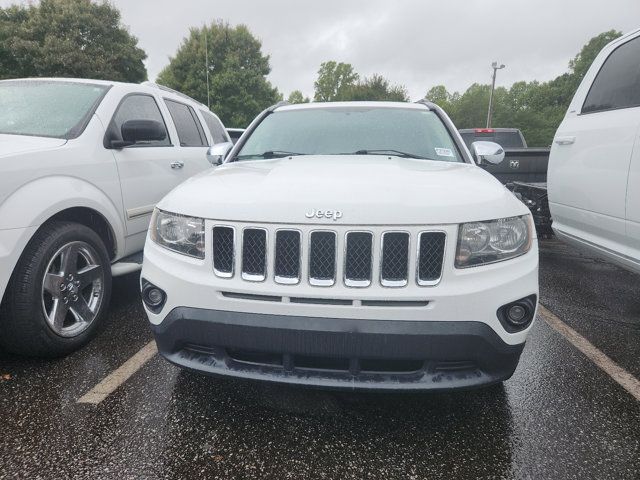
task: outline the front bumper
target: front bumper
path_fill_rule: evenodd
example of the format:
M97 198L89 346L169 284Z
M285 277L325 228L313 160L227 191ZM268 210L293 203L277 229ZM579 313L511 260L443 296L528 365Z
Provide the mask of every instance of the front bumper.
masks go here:
M444 390L476 387L503 381L512 376L525 343L513 345L506 344L487 324L475 321L421 321L318 318L222 311L196 308L178 307L169 312L161 324L151 325L160 353L171 362L183 367L211 374L328 388L400 390Z

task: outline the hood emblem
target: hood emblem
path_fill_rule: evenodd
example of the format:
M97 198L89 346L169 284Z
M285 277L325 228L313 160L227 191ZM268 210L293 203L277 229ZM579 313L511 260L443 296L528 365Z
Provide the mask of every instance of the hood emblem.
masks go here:
M519 160L510 160L510 167L513 169L518 169L520 165L520 164Z
M340 210L329 210L311 209L311 211L305 212L305 217L309 219L315 218L322 219L333 219L334 222L342 218L343 214Z

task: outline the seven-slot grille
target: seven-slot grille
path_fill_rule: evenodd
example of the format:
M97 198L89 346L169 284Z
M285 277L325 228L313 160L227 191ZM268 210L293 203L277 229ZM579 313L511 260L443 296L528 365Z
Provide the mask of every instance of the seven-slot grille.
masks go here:
M344 244L338 252L338 235L335 231L318 230L303 234L300 230L282 228L275 231L273 248L269 246L269 233L265 228L249 227L242 229L222 225L213 227L213 268L216 275L223 278L233 278L236 255L240 257L241 278L248 281L264 281L272 267L274 282L282 284L296 284L301 281L303 270L302 262L303 250L307 249L306 275L309 284L316 286L331 286L336 284L339 261L343 267L342 273L344 284L349 287L368 287L373 283L374 261L379 265L379 280L381 285L387 287L403 287L409 284L411 248L417 249L416 282L422 286L432 286L438 283L442 275L446 233L439 231L426 231L415 234L405 231L386 231L379 236L367 231L347 231L344 237ZM269 262L269 256L273 254L273 268Z

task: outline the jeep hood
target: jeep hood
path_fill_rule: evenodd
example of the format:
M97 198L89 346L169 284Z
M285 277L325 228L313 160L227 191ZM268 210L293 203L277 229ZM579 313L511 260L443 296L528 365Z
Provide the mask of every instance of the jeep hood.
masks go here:
M23 135L16 135L0 134L0 158L39 150L44 150L58 147L63 145L67 142L65 139L29 136Z
M266 223L377 225L445 224L497 218L526 214L529 210L493 177L475 165L394 157L356 155L352 156L320 155L265 160L245 161L229 163L190 179L175 189L159 203L158 207L167 211L198 217L220 220ZM313 210L340 211L343 216L338 220L305 216Z

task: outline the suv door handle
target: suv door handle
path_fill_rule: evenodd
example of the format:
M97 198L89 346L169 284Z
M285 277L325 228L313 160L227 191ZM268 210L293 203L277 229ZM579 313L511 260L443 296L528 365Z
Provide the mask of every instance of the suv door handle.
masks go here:
M183 168L184 164L184 162L182 161L175 161L170 164L170 165L172 169L179 169Z
M573 136L566 136L564 137L558 137L555 139L555 143L559 145L569 145L574 143L577 137Z

